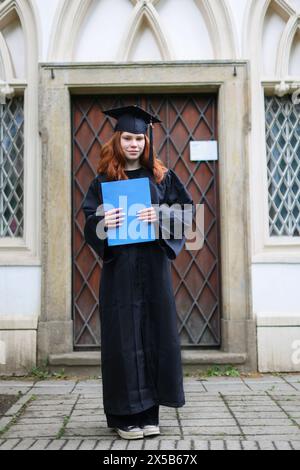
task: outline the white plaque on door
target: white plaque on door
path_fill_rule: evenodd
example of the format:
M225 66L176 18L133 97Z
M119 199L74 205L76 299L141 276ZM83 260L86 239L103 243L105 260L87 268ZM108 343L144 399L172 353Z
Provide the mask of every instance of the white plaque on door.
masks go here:
M213 140L211 141L191 141L190 144L190 160L193 161L201 161L218 160L218 142Z

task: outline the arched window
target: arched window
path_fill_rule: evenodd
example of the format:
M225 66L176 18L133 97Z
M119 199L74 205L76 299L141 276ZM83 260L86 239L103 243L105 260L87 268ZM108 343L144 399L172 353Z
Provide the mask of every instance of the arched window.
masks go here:
M39 229L38 220L40 192L40 185L38 155L38 68L37 37L34 7L31 0L7 0L0 3L0 256L1 262L8 264L22 264L37 258L39 242L38 237Z
M294 92L299 85L291 83L300 75L300 29L299 24L300 2L293 0L285 2L275 0L270 3L266 13L263 29L263 73L265 77L271 76L274 80L279 79L282 83L276 85L271 93L266 90L265 95L265 105L267 170L269 221L269 236L274 237L300 237L300 105Z

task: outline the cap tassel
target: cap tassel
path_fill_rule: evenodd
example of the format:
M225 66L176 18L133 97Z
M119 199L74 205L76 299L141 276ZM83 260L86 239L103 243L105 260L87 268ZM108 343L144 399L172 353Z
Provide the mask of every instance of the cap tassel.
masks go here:
M151 170L152 171L153 171L154 165L153 147L153 124L151 119L149 131L150 137L150 142L149 159L149 166Z

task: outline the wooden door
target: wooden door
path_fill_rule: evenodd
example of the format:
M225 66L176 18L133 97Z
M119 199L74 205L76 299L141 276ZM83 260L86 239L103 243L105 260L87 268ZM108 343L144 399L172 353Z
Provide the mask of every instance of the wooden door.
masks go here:
M172 168L185 184L192 196L195 204L205 204L205 245L199 252L188 252L184 249L172 265L172 277L178 317L178 330L180 334L182 346L189 347L215 348L221 345L220 330L221 306L219 217L218 162L190 162L189 141L194 140L217 140L217 94L165 94L163 95L131 95L75 96L72 101L73 143L73 298L74 344L75 350L87 350L100 348L100 327L98 299L98 291L102 265L93 251L85 242L83 233L84 221L82 202L90 183L95 176L101 145L111 137L113 132L113 121L103 115L101 110L132 104L136 104L159 116L163 123L155 126L154 140L157 153L168 168Z

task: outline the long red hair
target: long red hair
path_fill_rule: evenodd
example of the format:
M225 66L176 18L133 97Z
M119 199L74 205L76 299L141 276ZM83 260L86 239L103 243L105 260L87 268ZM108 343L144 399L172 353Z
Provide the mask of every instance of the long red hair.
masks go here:
M126 159L125 155L121 146L121 137L122 131L116 131L108 142L101 147L99 164L97 170L98 174L106 174L108 180L110 181L128 179L128 178L124 170L125 169ZM168 170L160 159L159 160L154 149L153 154L153 173L156 183L160 184ZM145 147L143 153L140 157L140 162L142 167L149 168L149 156L150 144L148 136L145 134Z

